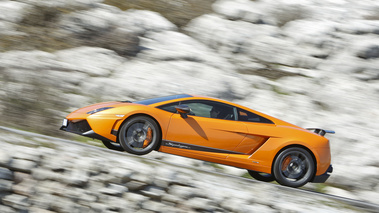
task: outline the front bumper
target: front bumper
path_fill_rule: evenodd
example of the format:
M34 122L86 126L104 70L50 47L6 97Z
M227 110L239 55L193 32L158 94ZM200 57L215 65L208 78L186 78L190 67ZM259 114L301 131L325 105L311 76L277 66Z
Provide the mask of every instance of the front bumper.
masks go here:
M326 182L326 181L330 176L330 174L328 174L333 172L333 168L332 165L330 165L326 172L324 174L317 176L315 176L313 180L310 182L317 183L322 183Z
M73 122L69 120L67 120L63 122L63 124L60 129L61 130L69 132L83 136L104 141L110 141L110 140L102 136L95 133L92 129L87 121L88 120L82 120L77 122Z

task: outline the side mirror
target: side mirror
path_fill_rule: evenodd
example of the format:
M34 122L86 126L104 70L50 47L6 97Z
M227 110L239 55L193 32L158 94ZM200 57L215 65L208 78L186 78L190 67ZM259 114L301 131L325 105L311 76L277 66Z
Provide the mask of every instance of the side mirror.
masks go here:
M179 105L175 107L175 108L181 116L182 118L186 118L188 117L187 114L190 113L191 110L189 106L185 105Z

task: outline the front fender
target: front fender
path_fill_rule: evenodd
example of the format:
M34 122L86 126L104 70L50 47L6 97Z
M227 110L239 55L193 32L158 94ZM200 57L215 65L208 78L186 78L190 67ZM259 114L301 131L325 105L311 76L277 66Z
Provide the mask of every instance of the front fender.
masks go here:
M173 113L152 107L143 105L135 105L131 106L119 107L95 114L101 117L116 116L120 118L112 124L112 128L111 130L114 136L117 136L119 130L123 123L128 119L133 116L138 115L146 115L151 117L155 120L156 120L161 129L162 133L162 138L165 139L170 119L170 118Z

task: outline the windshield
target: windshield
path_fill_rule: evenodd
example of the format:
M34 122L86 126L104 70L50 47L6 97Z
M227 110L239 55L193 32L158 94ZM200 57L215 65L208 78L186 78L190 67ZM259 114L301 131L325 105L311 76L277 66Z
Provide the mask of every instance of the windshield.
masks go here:
M149 105L165 101L177 99L182 98L193 97L193 96L186 94L181 94L177 95L174 95L161 97L149 99L133 102L136 103L145 105Z

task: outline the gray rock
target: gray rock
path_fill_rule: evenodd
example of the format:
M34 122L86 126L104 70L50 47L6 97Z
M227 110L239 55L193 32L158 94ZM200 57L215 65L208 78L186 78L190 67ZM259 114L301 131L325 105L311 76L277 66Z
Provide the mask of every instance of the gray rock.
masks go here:
M16 184L12 186L12 189L15 194L23 195L24 196L31 197L35 192L35 186L37 182L34 180L29 177L31 176L28 176L28 178L24 180L20 183Z
M123 198L118 197L110 196L106 203L108 207L107 209L110 211L115 212L134 212L135 206L135 204L131 203Z
M13 172L6 168L1 168L0 166L0 179L9 180L13 180L14 178Z
M7 22L9 21L4 21L0 20L0 35L7 36L24 36L27 34L17 31L17 25L13 23Z
M53 171L41 168L35 168L37 169L33 169L31 175L32 173L32 177L37 180L57 180L60 175L57 173L53 172Z
M241 98L247 93L243 88L247 85L245 81L238 80L237 76L226 73L216 68L196 62L186 61L151 62L143 61L134 61L136 62L125 63L116 70L115 81L114 79L112 85L117 85L119 93L132 94L141 97L146 97L158 96L161 94L170 94L187 93L209 95L226 99ZM206 79L210 79L211 77L213 80L212 84L208 84ZM175 76L175 82L169 79L171 76ZM120 85L122 85L134 85L126 87ZM139 89L144 87L144 90ZM148 84L148 87L144 86Z
M371 44L373 45L368 46L361 50L357 53L357 56L364 59L374 59L379 58L379 46L378 44L379 40L378 38L376 44Z
M350 22L346 23L342 23L342 24L338 26L338 30L345 33L360 35L365 34L379 34L379 21L377 20L351 20Z
M1 149L0 152L0 166L4 167L8 167L11 160L11 158L8 153L4 150Z
M61 18L59 22L60 32L62 35L70 35L82 39L96 38L97 37L105 34L110 31L114 24L117 19L116 13L118 12L106 10L102 8L95 8L97 9L87 10L66 14L64 14Z
M137 191L141 190L147 186L149 184L145 182L135 181L133 180L128 182L124 185L129 189L127 190L133 191Z
M136 203L134 204L139 205L143 203L148 200L149 200L149 198L140 194L134 193L127 193L125 199L129 201L131 203Z
M14 153L13 158L17 159L21 159L31 161L38 163L40 162L41 157L37 152L36 154L35 149L26 147L24 147L22 151Z
M28 197L20 195L14 194L6 196L2 199L2 203L8 206L10 206L16 209L21 210L27 210L30 205L30 203L28 199Z
M0 179L0 192L8 192L12 191L12 188L13 182L9 180Z
M167 193L163 195L161 199L161 202L171 206L176 206L176 205L181 203L184 201L181 198L175 195L169 194Z
M111 179L109 181L113 183L120 184L126 183L126 182L130 181L130 179L134 171L128 169L120 168L111 168L109 172L111 175Z
M257 25L243 21L231 21L215 15L209 15L207 14L192 20L185 28L190 35L213 49L217 50L220 54L226 56L234 54L246 54L246 51L250 48L249 43L257 38L269 36L279 36L279 28L268 25ZM234 59L231 56L230 59Z
M120 197L126 192L128 191L128 188L124 186L115 184L110 184L105 188L103 188L99 190L99 192L104 194L109 195Z
M149 186L147 187L142 190L141 191L142 194L153 199L154 200L160 200L162 196L166 193L165 190L159 187L151 186Z
M177 30L177 27L159 14L155 12L143 10L128 10L119 16L119 22L116 24L121 28L127 29L139 35L142 35L148 32L172 31Z
M233 20L238 20L243 18L247 13L249 14L253 14L258 12L258 10L254 8L254 3L250 1L246 0L232 1L228 1L222 0L224 1L216 1L212 6L212 7L215 12L224 16L228 19ZM258 22L257 20L254 22Z
M220 57L212 50L205 46L205 45L186 35L178 32L164 31L165 32L153 33L146 34L144 39L142 39L140 45L144 47L145 49L141 51L138 55L139 58L150 61L152 60L157 61L187 61L200 62L220 69L229 70L233 67L224 59ZM171 39L167 40L168 36Z
M108 207L108 205L102 203L92 202L91 201L90 206L91 210L94 212L106 212L106 211Z
M12 161L10 163L10 169L16 171L24 172L27 173L31 173L33 169L37 167L37 163L32 161L20 159L12 159Z
M169 186L171 182L171 180L157 176L158 177L154 178L152 185L153 183L153 185L158 187L160 188L167 189Z
M32 213L52 213L54 212L44 209L43 209L39 207L38 207L33 206L29 208L29 212Z
M169 188L168 193L179 197L183 199L188 199L188 198L196 196L198 193L197 189L192 187L176 185L174 185Z
M64 50L56 52L57 60L70 64L75 67L75 71L83 72L90 76L109 76L111 73L111 71L122 63L124 59L120 57L114 52L110 50L101 48L89 47L79 47L72 49Z
M165 205L161 203L153 201L147 201L143 203L142 206L143 209L148 210L154 212L158 212L163 211L161 210L165 208Z
M27 4L19 2L11 1L0 1L0 20L3 20L8 21L13 23L17 23L21 22L26 15L27 15L27 11L31 9L32 7L32 5Z
M130 180L134 181L143 182L149 184L152 182L152 177L150 177L150 176L140 172L136 172L134 173L130 176Z
M1 205L0 206L0 212L5 213L14 213L15 211L16 210L12 208L7 206Z
M216 208L215 209L216 204L212 200L205 198L196 197L191 199L190 199L183 203L196 211L200 212L204 211L209 212L213 212Z
M89 176L87 172L79 170L75 170L68 176L61 176L61 180L66 183L71 185L79 187L83 187L87 185L89 180Z
M76 208L77 210L77 205L72 201L69 199L62 197L54 196L50 198L50 203L51 201L50 207L49 209L56 212L71 212L75 211Z

